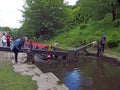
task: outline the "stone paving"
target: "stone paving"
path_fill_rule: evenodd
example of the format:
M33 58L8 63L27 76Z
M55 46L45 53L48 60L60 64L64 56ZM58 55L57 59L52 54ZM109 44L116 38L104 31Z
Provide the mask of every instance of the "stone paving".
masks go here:
M26 58L26 54L22 53L19 53L18 62L18 64L15 64L14 57L13 53L5 53L4 51L4 56L9 56L9 60L11 58L13 59L9 62L12 62L13 68L14 66L14 70L17 74L18 73L22 75L28 75L32 77L32 80L35 80L37 84L38 88L37 90L69 90L63 83L61 84L59 83L60 81L54 74L50 72L46 73L44 73L39 69L35 66L37 65L30 64L32 65L28 64L25 64L24 62Z

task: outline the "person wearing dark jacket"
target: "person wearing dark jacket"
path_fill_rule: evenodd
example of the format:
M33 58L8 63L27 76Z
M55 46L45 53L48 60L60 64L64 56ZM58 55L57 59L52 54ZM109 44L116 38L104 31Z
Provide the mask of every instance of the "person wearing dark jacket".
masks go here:
M17 39L11 44L10 49L11 50L14 52L15 56L15 64L19 63L18 62L18 52L22 52L23 51L22 48L23 46L24 48L24 44L27 39L26 37L21 37L23 38L19 38Z
M103 32L101 38L100 43L102 48L102 52L104 52L104 51L106 40L105 32L104 34Z

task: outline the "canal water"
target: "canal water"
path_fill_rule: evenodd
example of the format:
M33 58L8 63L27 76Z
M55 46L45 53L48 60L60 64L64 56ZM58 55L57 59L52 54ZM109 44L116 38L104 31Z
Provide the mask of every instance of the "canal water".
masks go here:
M65 65L58 62L57 65L53 65L50 63L40 62L38 63L37 61L36 65L45 73L48 72L52 72L66 85L69 89L70 90L120 90L120 65L114 64L116 63L111 63L111 61L102 60L102 59L81 58L79 61L80 62L65 64Z

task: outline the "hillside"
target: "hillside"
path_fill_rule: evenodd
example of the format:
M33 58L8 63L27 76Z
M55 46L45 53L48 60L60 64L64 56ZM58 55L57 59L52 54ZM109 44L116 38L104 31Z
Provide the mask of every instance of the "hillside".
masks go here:
M118 49L116 50L116 49L114 50L118 51L120 52L120 48L119 50L120 44L119 46L120 40L120 28L119 21L116 21L114 22L102 20L103 21L100 21L88 24L82 24L72 29L58 35L57 37L53 38L49 41L47 42L50 43L53 45L56 41L57 42L59 43L59 47L65 48L78 47L85 44L95 40L98 41L99 41L102 33L104 32L106 36L107 40L106 47L112 48L114 47L118 47Z

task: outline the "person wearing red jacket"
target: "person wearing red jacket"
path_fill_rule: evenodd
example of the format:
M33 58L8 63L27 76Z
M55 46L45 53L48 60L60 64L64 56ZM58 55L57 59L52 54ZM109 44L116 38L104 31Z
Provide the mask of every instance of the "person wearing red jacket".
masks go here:
M10 47L10 36L8 34L6 37L7 45L7 47Z

